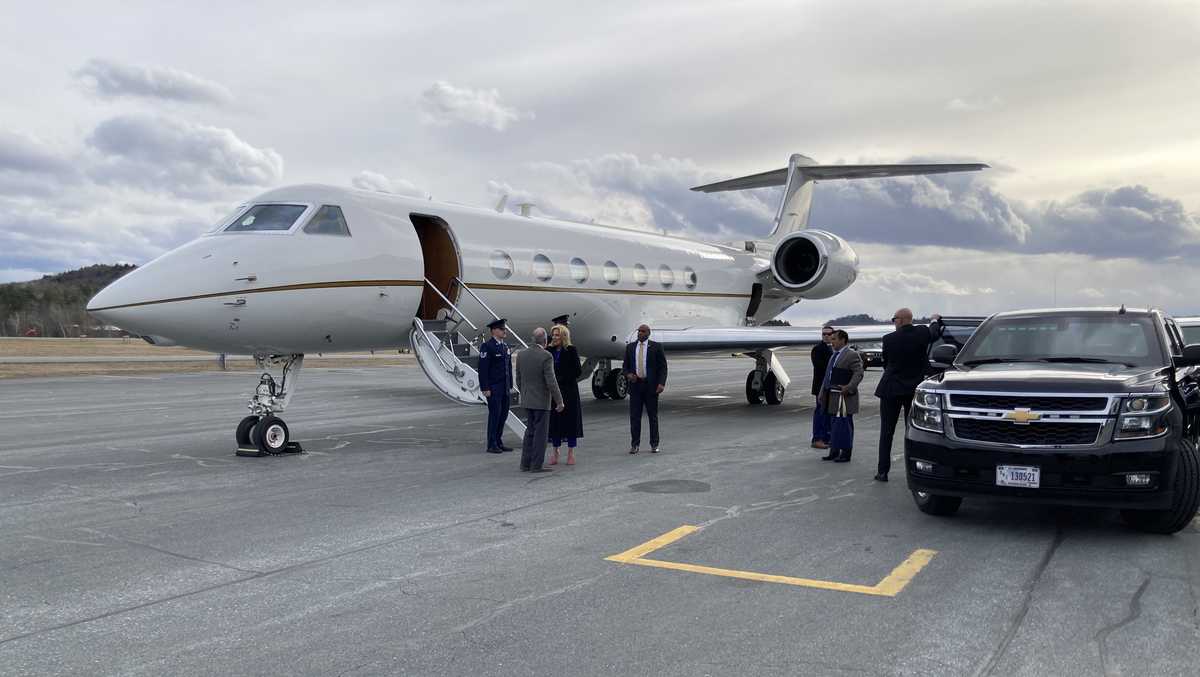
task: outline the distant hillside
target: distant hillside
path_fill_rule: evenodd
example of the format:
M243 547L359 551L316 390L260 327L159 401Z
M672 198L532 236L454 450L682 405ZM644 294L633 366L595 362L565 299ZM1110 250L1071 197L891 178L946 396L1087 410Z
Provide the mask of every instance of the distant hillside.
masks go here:
M844 316L831 320L826 323L835 327L850 326L875 325L880 325L891 324L890 320L879 320L868 314L857 314Z
M20 336L73 337L81 334L96 335L104 333L98 322L86 314L86 303L96 292L135 268L127 264L107 265L99 264L44 277L39 280L27 282L0 284L0 336Z

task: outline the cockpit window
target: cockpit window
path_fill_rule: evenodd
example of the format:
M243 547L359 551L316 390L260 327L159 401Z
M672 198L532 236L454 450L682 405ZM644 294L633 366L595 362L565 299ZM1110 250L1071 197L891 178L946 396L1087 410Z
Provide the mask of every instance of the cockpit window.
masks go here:
M252 207L240 216L231 224L225 228L223 232L250 232L273 231L288 231L307 208L305 205L281 204L260 204Z
M348 238L351 234L340 207L331 205L323 205L304 228L304 232L309 234L343 236Z

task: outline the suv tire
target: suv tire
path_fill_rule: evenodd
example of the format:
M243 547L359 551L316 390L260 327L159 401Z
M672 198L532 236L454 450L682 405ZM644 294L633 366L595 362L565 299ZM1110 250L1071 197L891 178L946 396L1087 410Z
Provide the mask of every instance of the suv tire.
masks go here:
M927 514L942 516L949 516L955 514L963 502L961 497L938 495L921 491L913 490L912 495L919 510Z
M1200 453L1194 440L1183 439L1180 446L1179 457L1174 480L1174 499L1171 507L1164 510L1121 510L1121 516L1125 522L1138 530L1161 534L1173 534L1187 526L1197 516L1197 510L1200 505Z

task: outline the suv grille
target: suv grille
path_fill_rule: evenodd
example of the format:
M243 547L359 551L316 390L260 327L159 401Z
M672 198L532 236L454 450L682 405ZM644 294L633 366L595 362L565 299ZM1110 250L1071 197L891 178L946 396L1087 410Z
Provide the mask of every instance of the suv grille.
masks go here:
M1045 446L1068 445L1090 445L1096 442L1102 423L1060 423L1052 422L1018 425L1007 421L954 418L953 422L955 433L960 439L996 443Z
M1105 411L1108 406L1108 397L1063 397L1028 395L950 394L950 406L958 408L1008 410L1019 408L1027 408L1034 411Z

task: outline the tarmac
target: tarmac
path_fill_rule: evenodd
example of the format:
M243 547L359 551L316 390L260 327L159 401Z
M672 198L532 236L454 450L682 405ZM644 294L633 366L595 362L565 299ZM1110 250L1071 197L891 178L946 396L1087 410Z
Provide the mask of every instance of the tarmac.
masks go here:
M747 405L742 391L749 359L674 360L662 405L663 453L629 455L626 403L594 400L583 383L585 430L576 465L533 476L518 471L518 453L490 455L483 451L484 409L453 405L431 390L417 366L307 369L285 419L307 454L262 458L233 456L233 431L257 378L236 372L16 379L0 382L0 675L145 675L276 674L307 675L1196 675L1200 665L1200 524L1166 538L1122 527L1114 512L1047 508L968 500L953 519L918 513L898 465L887 484L873 482L878 425L876 400L864 396L853 462L833 465L810 447L811 401L806 357L785 358L794 383L782 406ZM871 392L879 371L870 371L862 390Z

